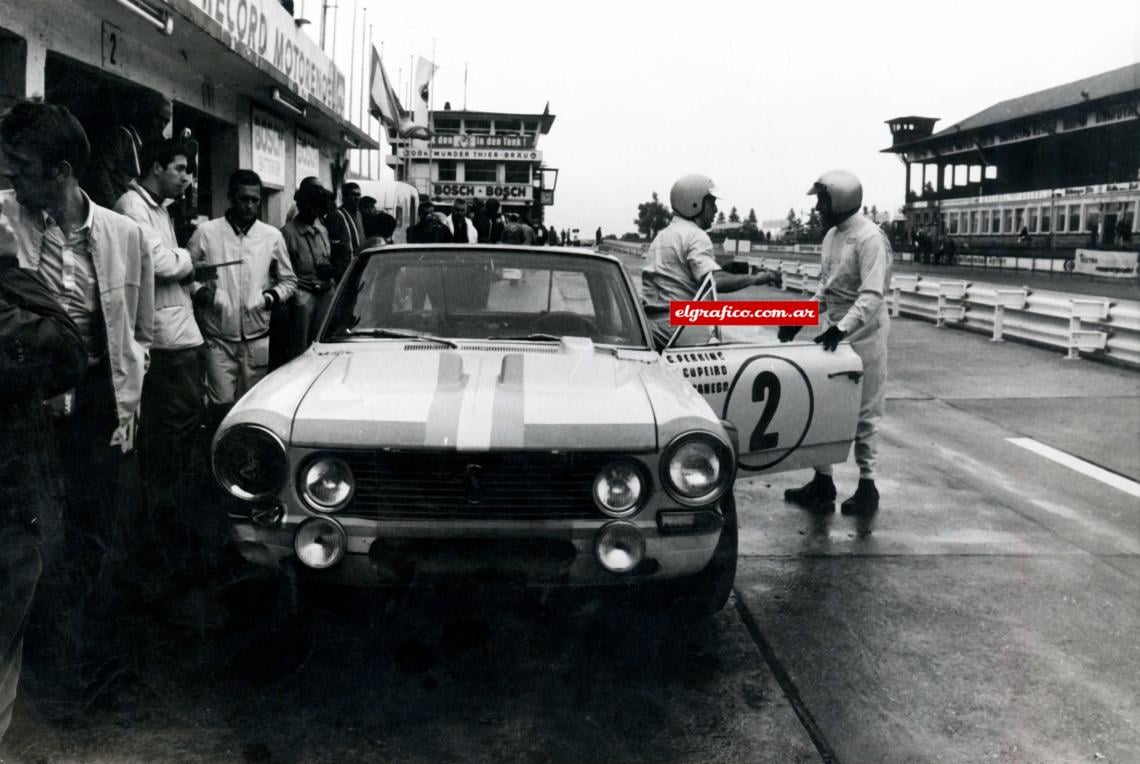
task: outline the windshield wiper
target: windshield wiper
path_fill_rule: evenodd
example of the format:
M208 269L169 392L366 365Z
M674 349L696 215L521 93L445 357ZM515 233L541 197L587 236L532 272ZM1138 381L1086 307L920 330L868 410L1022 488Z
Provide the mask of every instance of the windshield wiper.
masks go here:
M357 330L350 329L334 336L334 338L353 337L374 337L397 338L439 343L450 348L459 348L458 344L451 340L421 333L381 328Z
M488 340L509 341L555 341L560 342L562 337L555 335L543 333L531 333L533 334L506 336L491 336L487 338Z

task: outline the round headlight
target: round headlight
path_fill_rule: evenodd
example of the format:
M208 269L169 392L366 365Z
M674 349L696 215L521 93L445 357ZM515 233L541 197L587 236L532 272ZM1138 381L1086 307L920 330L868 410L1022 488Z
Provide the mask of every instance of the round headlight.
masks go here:
M294 539L294 548L299 560L309 568L324 569L333 566L343 558L347 548L347 539L343 528L330 518L316 517L305 522L297 529Z
M644 559L645 543L641 530L629 522L612 522L601 528L596 541L596 555L602 566L610 572L625 573L634 569Z
M616 517L625 517L637 511L645 488L645 481L642 471L634 464L627 462L614 462L604 466L595 479L593 489L594 498L597 505L604 513Z
M327 456L318 458L309 463L303 472L301 482L303 495L317 511L335 511L341 508L351 499L354 489L354 480L350 469L341 459Z
M692 437L679 442L668 451L665 472L667 485L676 498L684 503L699 504L712 502L723 492L731 476L731 452L717 441L708 438Z
M230 493L239 499L252 500L263 499L276 493L286 481L288 469L285 448L279 439L271 432L261 427L250 425L237 425L223 434L214 446L213 455L213 466L216 479Z

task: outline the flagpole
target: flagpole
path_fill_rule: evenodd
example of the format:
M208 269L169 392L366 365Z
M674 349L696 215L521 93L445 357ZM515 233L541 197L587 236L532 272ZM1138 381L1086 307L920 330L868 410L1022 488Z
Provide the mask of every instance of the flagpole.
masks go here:
M367 23L367 7L366 4L363 8L361 28L361 51L363 60L363 54L366 43L365 34L365 27ZM359 94L358 113L359 114L358 127L364 132L364 117L363 88ZM366 149L362 147L357 151L358 157L358 170L363 177L367 175L364 169L364 162Z
M372 117L368 111L362 109L362 118L367 118L365 130L369 138L372 138ZM378 147L370 156L368 166L369 170L368 175L376 179L380 179L373 176L373 164L371 156L379 157L380 151ZM375 46L373 36L373 25L369 22L367 40L369 48ZM377 170L376 176L380 175ZM379 146L379 139L376 144Z
M348 111L348 120L351 124L353 109L352 101L356 94L355 89L356 59L355 34L353 37L350 47L350 70L349 95L347 103ZM352 16L354 21L358 7L357 0L353 0L352 9ZM351 148L349 152L351 167Z
M463 102L463 110L466 111L467 109L467 96L468 74L468 62L465 61L464 79Z
M433 37L432 48L432 57L430 65L428 82L429 92L429 98L427 118L427 137L429 157L428 170L428 183L429 195L431 194L432 186L433 162L432 115L434 108L434 71L436 56L436 39Z

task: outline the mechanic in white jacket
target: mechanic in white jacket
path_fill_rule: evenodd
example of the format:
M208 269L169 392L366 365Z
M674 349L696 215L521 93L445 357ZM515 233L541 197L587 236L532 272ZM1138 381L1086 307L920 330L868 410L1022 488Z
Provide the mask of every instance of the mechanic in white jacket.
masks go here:
M285 242L279 230L258 220L261 204L262 186L260 177L251 170L234 171L229 180L230 206L224 216L201 224L191 238L188 248L195 263L205 263L218 267L217 280L191 286L199 324L206 342L206 391L211 410L208 416L219 421L232 404L259 381L268 371L270 317L275 306L289 300L298 285Z
M816 209L827 232L822 245L822 263L819 286L813 298L819 302L825 331L814 339L827 351L834 351L840 341L848 340L863 362L864 371L861 403L856 433L854 452L861 473L856 493L841 504L843 514L870 515L878 510L879 496L875 483L879 425L884 407L889 319L885 296L889 287L893 254L889 241L878 226L859 213L862 203L862 185L855 175L842 169L823 173L807 194L817 196ZM816 466L813 480L802 488L786 490L785 499L808 508L832 510L837 494L830 465ZM785 326L778 331L781 343L791 341L799 331L799 326Z

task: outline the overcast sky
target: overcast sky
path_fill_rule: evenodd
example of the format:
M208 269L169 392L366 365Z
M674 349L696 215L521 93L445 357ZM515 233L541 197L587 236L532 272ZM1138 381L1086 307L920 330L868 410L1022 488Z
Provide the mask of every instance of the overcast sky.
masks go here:
M891 143L885 119L913 114L941 118L935 129L944 128L996 102L1140 61L1140 4L1135 0L1104 0L1090 5L1052 0L856 1L773 4L722 0L638 2L599 1L500 3L372 0L338 0L336 62L349 74L353 46L359 63L360 37L348 33L354 17L360 25L363 8L391 78L407 80L411 56L433 57L437 65L434 105L464 106L464 65L469 69L466 99L468 109L541 112L547 100L557 120L539 144L547 164L560 168L555 205L547 210L548 223L618 234L633 230L637 206L656 190L664 200L674 179L691 171L711 175L727 198L721 208L755 209L760 220L785 217L789 208L809 208L804 192L821 171L839 166L862 177L867 205L896 209L904 199L904 168L896 156L878 153ZM317 20L322 0L297 0L298 10Z

